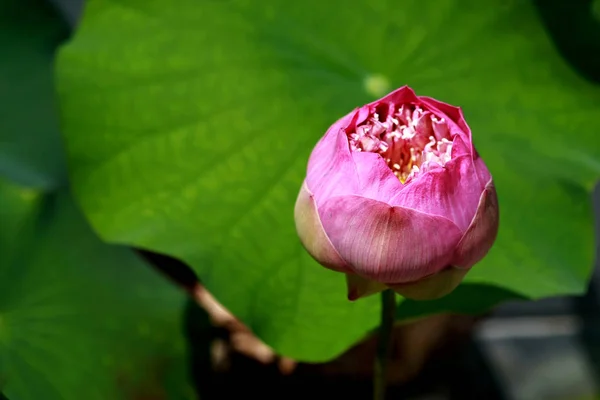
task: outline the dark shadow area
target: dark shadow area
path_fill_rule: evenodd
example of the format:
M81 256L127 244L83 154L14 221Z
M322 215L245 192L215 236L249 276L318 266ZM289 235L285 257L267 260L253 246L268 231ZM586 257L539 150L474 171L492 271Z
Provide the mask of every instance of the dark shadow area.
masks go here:
M363 400L371 397L372 385L370 377L334 377L323 374L318 365L302 364L290 375L282 375L275 364L265 365L239 354L232 354L229 360L227 371L219 372L214 369L211 362L211 345L216 340L227 340L226 333L212 328L204 310L191 302L187 305L185 326L190 352L190 362L192 381L202 400L256 397L266 400L275 399L309 399L316 400L338 398ZM505 399L499 386L477 344L469 337L464 337L436 351L418 376L406 384L389 386L388 399L412 399L429 398L453 400L501 400Z
M592 82L600 83L600 16L594 16L592 10L593 0L573 0L569 1L559 0L533 0L541 19L556 47L560 53L571 65L576 70L583 76Z
M71 28L74 28L77 24L83 11L84 5L84 0L48 0L61 14L64 20L68 23Z
M200 398L212 395L210 386L215 382L215 375L211 364L210 345L215 336L218 336L211 327L208 314L193 300L189 299L186 303L184 313L183 329L187 344L188 368L189 380L192 384L197 394L201 394Z
M600 249L600 184L596 184L593 196L594 213L595 217L596 249L596 268L592 276L587 293L583 296L575 299L576 312L580 316L583 323L580 335L581 341L586 350L588 358L593 368L598 381L600 384L600 268L598 268Z
M199 281L197 276L193 270L189 266L175 258L157 253L139 249L134 249L139 255L152 265L165 276L178 285L190 291Z

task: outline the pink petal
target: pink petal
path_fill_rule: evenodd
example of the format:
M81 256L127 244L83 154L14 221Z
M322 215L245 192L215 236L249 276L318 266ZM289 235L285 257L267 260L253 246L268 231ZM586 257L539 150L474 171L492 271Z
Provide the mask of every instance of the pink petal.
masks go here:
M367 120L372 111L376 102L361 106L356 112L356 115L351 119L351 123L347 126L349 131L355 131L356 127Z
M302 186L295 205L294 214L297 232L301 242L307 251L317 262L326 267L335 271L346 272L350 271L345 262L340 256L333 246L325 233L317 212L316 205L313 196L304 183Z
M413 89L408 86L402 86L384 97L369 104L370 105L375 105L379 103L393 103L399 105L406 103L420 103L420 99L416 94Z
M448 265L452 254L462 234L455 224L446 218L424 214L414 210L391 206L382 202L358 196L341 196L329 199L318 208L323 227L332 244L353 271L364 278L370 279L383 283L399 283L415 281L439 271Z
M452 132L456 134L460 134L468 145L472 147L471 138L471 131L465 119L461 108L453 106L430 97L424 96L419 97L420 102L424 104L426 108L430 110L439 117L440 116L444 116L450 126Z
M454 222L462 232L465 232L475 214L483 188L480 183L472 162L470 155L464 155L446 162L444 167L434 169L418 177L405 186L391 202L392 205L410 208L428 214L442 216Z
M452 265L462 268L470 268L484 257L493 245L497 235L499 224L499 209L496 191L493 182L490 180L481 196L476 213L466 232L459 243L452 261Z
M484 188L487 183L492 179L492 177L484 162L475 150L471 146L466 144L463 139L459 136L455 136L453 141L452 154L452 158L456 158L468 154L472 158L473 162L473 166L479 180L480 187Z
M492 179L492 177L483 160L479 155L475 152L473 156L473 160L475 169L479 179L480 183L484 186Z
M449 104L430 97L424 96L419 96L419 100L424 104L430 109L433 109L448 116L450 119L462 129L466 131L470 131L466 122L461 108Z
M343 129L351 123L356 116L357 112L353 112L342 118L332 125L321 140L317 143L310 156L307 169L306 185L314 195L317 203L319 203L330 197L340 195L357 193L358 185L358 177L346 135Z
M403 185L379 154L368 152L353 152L353 157L358 175L359 187L359 193L364 197L388 203L399 191Z
M453 138L452 145L452 158L457 158L463 155L467 155L472 158L472 149L470 145L466 143L462 137L457 135Z

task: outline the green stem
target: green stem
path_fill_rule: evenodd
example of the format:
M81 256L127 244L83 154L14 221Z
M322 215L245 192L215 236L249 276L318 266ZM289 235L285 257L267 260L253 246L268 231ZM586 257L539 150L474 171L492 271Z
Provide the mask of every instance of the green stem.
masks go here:
M396 296L394 291L388 289L381 293L381 299L382 303L381 312L381 318L374 369L374 389L373 400L384 400L387 380L387 368L389 361L392 348L392 331L395 318L396 300Z

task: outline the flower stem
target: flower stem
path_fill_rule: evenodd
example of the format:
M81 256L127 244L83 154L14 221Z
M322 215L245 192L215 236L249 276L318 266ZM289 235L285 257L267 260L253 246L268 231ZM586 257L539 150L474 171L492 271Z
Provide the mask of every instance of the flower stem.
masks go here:
M396 299L396 293L389 289L381 293L382 308L381 309L381 318L374 369L374 385L373 400L384 400L387 380L387 367L390 359L392 340L392 331L395 319Z

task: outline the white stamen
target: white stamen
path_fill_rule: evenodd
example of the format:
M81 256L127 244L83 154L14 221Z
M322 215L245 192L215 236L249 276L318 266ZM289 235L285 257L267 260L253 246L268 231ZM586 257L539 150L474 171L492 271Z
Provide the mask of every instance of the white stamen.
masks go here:
M425 172L430 169L442 166L452 159L452 142L448 126L444 118L435 116L431 112L411 104L403 104L394 112L386 116L385 121L380 121L381 116L377 113L373 113L364 123L356 127L355 132L347 134L352 151L365 151L378 153L383 156L385 161L399 180L405 183L416 176ZM430 120L422 120L426 117ZM419 130L417 135L417 126Z

